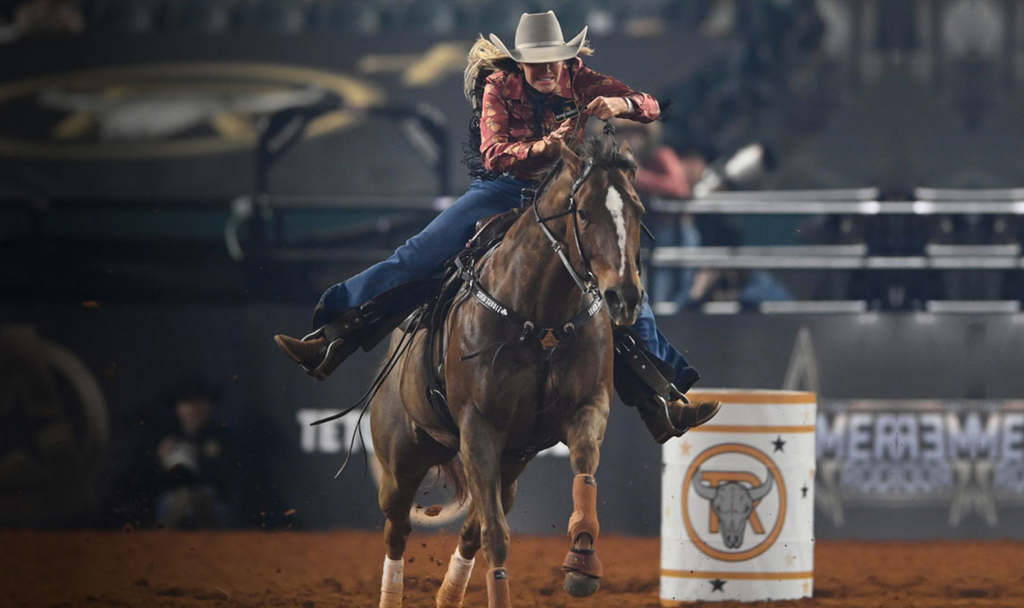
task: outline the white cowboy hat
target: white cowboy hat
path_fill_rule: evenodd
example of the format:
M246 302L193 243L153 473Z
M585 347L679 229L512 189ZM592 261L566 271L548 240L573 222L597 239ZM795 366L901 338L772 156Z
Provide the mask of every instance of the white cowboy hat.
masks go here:
M489 36L491 41L505 54L520 63L545 63L569 59L578 55L585 42L587 27L585 26L582 31L568 42L564 41L562 31L554 12L550 10L544 13L522 13L515 37L515 49L510 51L502 41L493 33Z

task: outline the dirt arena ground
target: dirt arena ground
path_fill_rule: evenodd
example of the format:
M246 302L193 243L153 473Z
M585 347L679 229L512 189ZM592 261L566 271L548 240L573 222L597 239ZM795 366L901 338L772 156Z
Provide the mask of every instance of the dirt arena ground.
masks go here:
M379 534L367 532L300 533L41 532L0 530L0 606L15 608L229 608L233 607L374 608L377 604L383 550ZM771 603L772 607L1024 607L1024 543L976 542L876 543L819 541L816 556L816 591L814 600ZM575 600L562 591L559 565L567 547L565 539L556 537L514 537L509 567L516 607L654 607L658 605L658 540L603 536L598 546L607 572L600 591L588 600ZM413 534L406 558L406 607L433 607L433 596L455 543L452 535ZM467 596L466 606L487 606L479 563ZM721 608L740 604L720 603Z

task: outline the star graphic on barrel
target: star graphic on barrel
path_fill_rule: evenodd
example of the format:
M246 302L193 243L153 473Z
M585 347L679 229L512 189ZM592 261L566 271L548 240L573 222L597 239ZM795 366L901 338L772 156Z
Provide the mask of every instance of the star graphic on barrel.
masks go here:
M724 585L727 581L720 579L716 579L709 581L713 587L712 592L719 591L724 593Z
M787 441L782 440L780 435L777 439L771 442L774 446L774 452L779 452L783 451L783 447Z

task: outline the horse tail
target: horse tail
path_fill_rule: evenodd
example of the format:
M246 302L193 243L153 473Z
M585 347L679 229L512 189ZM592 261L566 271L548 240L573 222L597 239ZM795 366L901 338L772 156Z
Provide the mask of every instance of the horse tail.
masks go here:
M460 506L464 504L469 496L466 477L464 467L459 454L457 454L451 460L437 467L439 476L445 478L450 483L454 493L453 502Z

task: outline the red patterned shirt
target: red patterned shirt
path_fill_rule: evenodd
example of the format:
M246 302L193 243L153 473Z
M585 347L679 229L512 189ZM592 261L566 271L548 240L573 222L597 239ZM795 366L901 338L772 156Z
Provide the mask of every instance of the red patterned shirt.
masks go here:
M497 72L487 77L483 97L480 151L485 168L496 173L509 172L521 178L529 179L552 162L556 152L542 141L543 137L557 129L564 120L572 121L571 133L583 134L588 116L582 112L596 97L626 97L632 101L632 111L621 118L647 123L657 119L660 113L658 102L648 94L635 91L616 79L597 73L584 66L581 59L577 58L566 63L554 91L549 95L541 95L527 85L521 72Z

